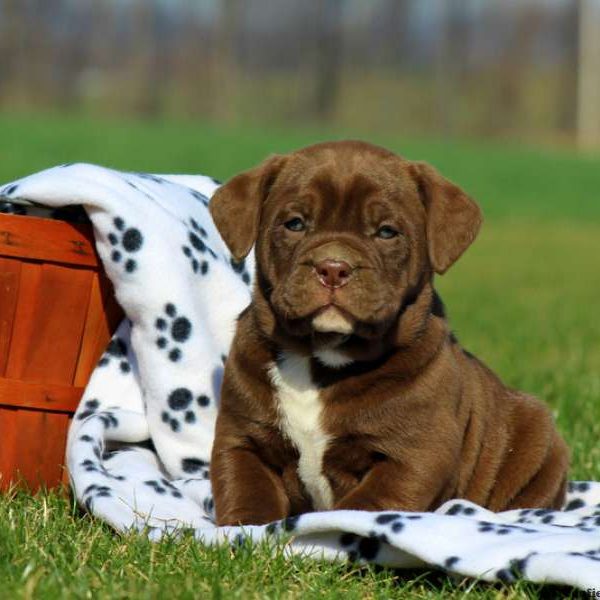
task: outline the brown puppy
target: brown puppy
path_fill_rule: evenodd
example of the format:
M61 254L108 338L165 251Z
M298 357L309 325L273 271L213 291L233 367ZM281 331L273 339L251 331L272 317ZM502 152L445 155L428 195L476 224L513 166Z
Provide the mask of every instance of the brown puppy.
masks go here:
M546 406L531 396L506 388L488 368L460 347L447 325L442 302L433 287L433 273L444 273L474 240L481 223L480 209L465 193L426 164L407 161L383 149L365 143L348 141L320 144L283 156L276 156L233 179L217 191L210 204L211 215L236 260L244 258L256 242L257 275L252 304L240 315L232 348L226 365L211 468L218 524L260 524L310 510L343 509L431 511L449 498L465 498L496 511L520 507L559 507L564 498L569 453Z

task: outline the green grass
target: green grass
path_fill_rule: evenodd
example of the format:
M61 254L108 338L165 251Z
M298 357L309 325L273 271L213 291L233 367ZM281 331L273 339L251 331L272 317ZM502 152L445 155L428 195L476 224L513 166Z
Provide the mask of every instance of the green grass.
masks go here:
M456 266L437 283L449 311L451 323L463 345L484 360L510 384L533 393L546 400L556 412L559 427L573 450L572 478L600 479L600 328L597 303L600 290L600 160L580 157L564 152L542 152L516 147L430 140L400 140L389 137L368 138L414 158L428 160L472 193L483 206L487 221L478 240ZM283 556L283 546L274 549L244 547L234 552L228 548L205 548L189 539L152 544L140 538L117 536L105 525L81 514L68 499L56 493L32 496L20 493L0 498L0 598L108 597L113 598L205 597L226 598L464 598L510 598L555 597L564 590L523 584L507 587L478 584L431 573L398 573L390 570L323 563ZM162 172L203 172L225 178L254 164L270 153L287 151L301 145L332 137L365 137L355 132L282 131L253 128L224 130L213 126L184 123L99 122L81 119L0 115L0 183L61 162L87 160L126 169Z

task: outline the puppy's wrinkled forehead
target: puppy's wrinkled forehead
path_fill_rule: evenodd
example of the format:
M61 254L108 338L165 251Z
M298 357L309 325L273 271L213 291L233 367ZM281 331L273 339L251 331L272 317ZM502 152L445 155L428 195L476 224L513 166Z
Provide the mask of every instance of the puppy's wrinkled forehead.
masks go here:
M275 209L283 204L294 204L299 209L303 207L315 212L314 216L338 225L350 224L349 219L368 204L374 210L382 210L411 205L411 199L417 192L414 180L397 156L383 149L372 147L338 145L334 143L310 147L290 155L275 181L265 207Z

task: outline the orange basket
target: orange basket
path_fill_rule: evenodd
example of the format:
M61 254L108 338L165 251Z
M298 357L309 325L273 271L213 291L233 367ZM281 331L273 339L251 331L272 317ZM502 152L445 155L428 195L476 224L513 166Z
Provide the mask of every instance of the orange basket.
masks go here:
M41 218L0 214L0 491L14 483L25 482L33 492L41 486L51 488L65 480L63 465L68 425L91 373L123 315L95 250L91 225L70 223Z

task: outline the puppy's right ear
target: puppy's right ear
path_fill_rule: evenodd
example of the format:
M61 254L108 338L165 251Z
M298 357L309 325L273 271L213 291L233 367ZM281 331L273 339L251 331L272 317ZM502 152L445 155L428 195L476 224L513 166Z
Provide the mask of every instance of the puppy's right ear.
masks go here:
M287 160L285 156L276 155L269 158L258 166L234 177L216 191L209 203L209 209L214 222L224 241L230 250L234 260L239 261L247 256L255 242L257 237L262 206L279 172Z

